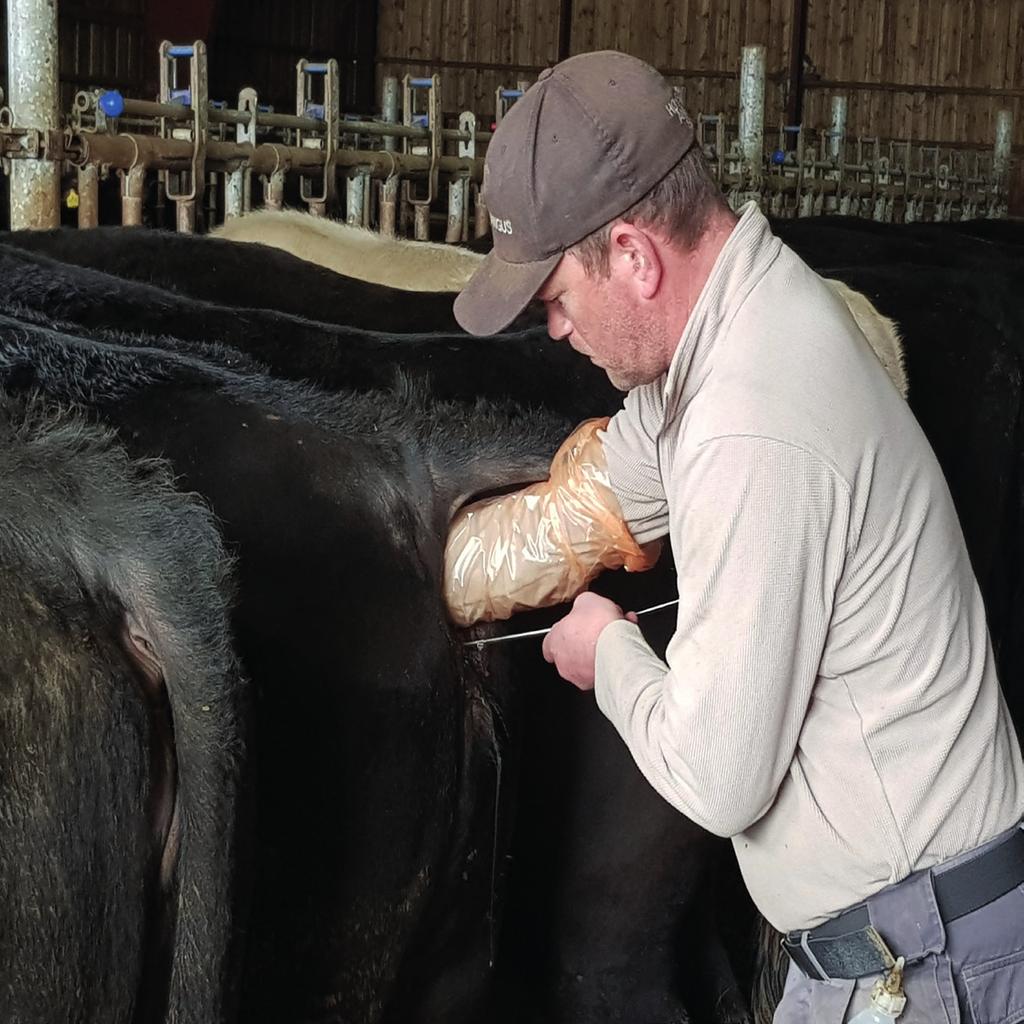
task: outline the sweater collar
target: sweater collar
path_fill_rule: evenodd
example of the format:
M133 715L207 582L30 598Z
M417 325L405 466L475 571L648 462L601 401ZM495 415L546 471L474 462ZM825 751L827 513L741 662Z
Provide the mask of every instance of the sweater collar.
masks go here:
M666 412L672 410L695 389L696 384L703 375L702 370L719 331L726 328L746 297L768 269L781 250L782 242L772 234L769 222L752 200L742 208L739 219L720 252L688 320L663 381Z

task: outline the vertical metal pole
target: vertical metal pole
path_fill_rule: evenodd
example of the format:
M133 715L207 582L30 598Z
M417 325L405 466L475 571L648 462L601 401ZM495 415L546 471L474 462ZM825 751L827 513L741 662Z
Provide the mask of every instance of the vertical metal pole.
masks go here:
M845 139L848 107L848 98L844 95L833 95L831 102L831 122L829 144L828 150L830 158L837 159L841 156L842 144Z
M8 35L9 103L13 113L15 126L38 130L46 136L59 130L58 32L56 0L7 0ZM11 229L41 229L59 226L59 166L51 159L17 159L11 161L10 184Z
M447 219L446 238L447 243L456 244L464 240L464 230L467 187L467 178L461 177L449 184L449 202Z
M176 201L176 229L179 233L194 234L196 225L196 215L197 199L184 199Z
M242 216L244 211L245 183L246 171L240 167L228 174L225 186L225 221Z
M399 188L399 179L397 175L391 175L382 183L380 201L380 233L386 237L395 237L396 233L397 207Z
M487 235L490 230L489 215L489 210L479 191L476 196L474 230L474 237L478 239Z
M98 187L99 179L98 168L93 164L85 164L78 169L78 175L77 190L79 195L78 220L78 227L82 229L91 228L98 226L99 214L99 206Z
M430 210L429 205L425 204L418 204L414 206L414 235L416 240L423 241L429 241L429 230Z
M741 151L749 172L759 177L763 156L763 139L765 88L765 47L761 45L743 46L740 81L740 99L739 130Z
M143 204L146 168L141 165L135 165L128 170L119 172L122 178L122 225L127 226L137 226L143 224Z
M1008 187L1009 170L1012 149L1013 119L1011 110L1003 108L998 110L996 114L996 133L993 157L993 176L998 187L1004 194Z
M270 209L281 210L283 206L285 183L285 173L284 169L277 169L265 181L265 191L264 196L265 206Z
M364 199L364 191L368 179L364 174L356 173L348 179L346 197L346 223L351 226L358 227L363 227Z
M383 79L382 113L383 121L392 124L397 124L399 119L398 115L399 97L399 83L397 77L388 76ZM384 150L392 151L396 149L397 139L393 136L384 136Z

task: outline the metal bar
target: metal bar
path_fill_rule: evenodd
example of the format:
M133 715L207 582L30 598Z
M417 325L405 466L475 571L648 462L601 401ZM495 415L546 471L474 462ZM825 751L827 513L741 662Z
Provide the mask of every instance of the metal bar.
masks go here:
M170 170L187 170L191 164L192 146L190 141L135 134L109 135L80 132L72 135L67 145L66 156L76 167L86 163L107 163L113 167L125 169L140 161L151 167ZM233 170L245 162L253 173L270 175L286 161L290 168L308 174L323 170L324 153L318 150L265 143L255 146L230 142L217 141L208 143L206 161L208 168L219 172ZM424 175L431 170L431 159L426 156L379 151L339 150L336 154L337 167L366 167L374 177ZM484 160L443 156L437 159L438 170L447 174L464 174L476 183L482 180Z
M122 225L127 226L137 226L143 224L143 207L146 167L141 164L133 164L129 169L120 171L122 182Z
M430 211L428 203L417 203L414 207L414 235L416 240L423 241L429 241L429 229Z
M453 244L457 244L465 240L465 226L466 200L468 185L467 180L463 178L452 181L449 186L449 199L445 242Z
M996 133L992 165L993 175L999 188L1006 192L1009 181L1010 158L1012 149L1013 117L1012 111L1004 108L997 111L996 116Z
M383 79L383 91L382 114L383 120L390 126L397 127L399 118L398 112L399 102L399 85L397 77L388 76ZM389 133L384 136L384 148L389 151L394 151L396 147L396 136Z
M79 197L79 203L77 216L79 229L92 228L98 226L99 218L99 204L98 189L99 175L98 168L94 165L87 165L78 169L77 178L77 189Z
M32 129L40 133L49 142L57 139L60 126L58 65L58 28L56 0L7 0L9 101L16 127ZM38 158L12 160L10 174L10 223L13 230L50 228L59 226L59 166L49 152Z
M464 641L463 646L479 648L485 646L512 640L543 636L548 634L553 627L548 627L486 638ZM635 614L639 617L679 604L679 597L662 603L639 610Z
M743 46L741 67L739 126L740 147L748 173L757 177L760 173L763 156L763 137L765 90L765 67L766 51L763 45Z
M828 151L831 158L837 159L841 156L842 144L845 139L848 108L848 98L844 95L834 95L831 101L831 124Z
M431 131L419 127L371 121L346 121L340 126L343 132L349 134L364 134L384 136L385 148L393 149L395 145L387 146L387 139L404 138L430 140ZM175 121L190 121L192 117L191 109L179 104L167 104L150 101L122 98L124 117L164 118ZM283 114L258 112L255 123L261 127L285 128L300 131L321 132L325 130L325 122L319 119ZM209 122L242 125L251 123L251 115L239 110L209 107ZM470 134L454 129L442 129L442 137L447 140L462 142L469 141ZM492 134L488 132L476 132L476 141L488 141Z

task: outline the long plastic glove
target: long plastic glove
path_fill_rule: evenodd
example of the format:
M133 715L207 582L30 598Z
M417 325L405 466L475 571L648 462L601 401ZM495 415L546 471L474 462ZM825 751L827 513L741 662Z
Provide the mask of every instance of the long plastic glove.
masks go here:
M573 598L603 569L624 567L633 572L652 568L660 552L660 544L639 547L623 521L619 504L609 485L606 459L597 433L608 425L608 418L586 421L567 438L553 458L549 479L512 493L478 502L463 508L451 524L445 554L445 594L451 617L459 625L508 618L516 611L553 605Z

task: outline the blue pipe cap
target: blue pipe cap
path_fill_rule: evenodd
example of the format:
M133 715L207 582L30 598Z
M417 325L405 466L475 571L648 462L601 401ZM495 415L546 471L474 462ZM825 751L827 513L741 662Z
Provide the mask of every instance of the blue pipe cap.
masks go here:
M772 154L772 162L777 165L781 165L785 162L786 156L785 152L780 149L775 149Z
M123 114L125 107L125 103L124 98L120 92L116 90L110 90L102 93L99 98L98 103L101 110L109 117L118 117Z

